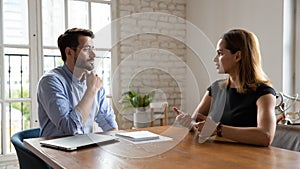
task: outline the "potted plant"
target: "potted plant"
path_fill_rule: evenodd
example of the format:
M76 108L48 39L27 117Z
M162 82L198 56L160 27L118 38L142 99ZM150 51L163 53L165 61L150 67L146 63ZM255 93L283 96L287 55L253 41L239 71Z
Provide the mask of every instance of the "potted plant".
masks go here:
M138 128L143 127L149 127L151 122L151 113L146 111L148 110L146 109L152 101L154 97L155 93L154 91L149 92L144 95L135 91L131 86L129 90L129 91L122 94L122 99L120 100L121 104L125 104L125 105L120 111L121 113L124 112L135 109L133 116L134 127Z

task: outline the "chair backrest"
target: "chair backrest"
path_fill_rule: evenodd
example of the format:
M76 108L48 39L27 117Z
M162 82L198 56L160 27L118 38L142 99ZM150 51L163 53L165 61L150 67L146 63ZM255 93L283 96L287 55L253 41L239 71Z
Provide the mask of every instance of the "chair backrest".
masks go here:
M285 125L279 124L276 126L276 130L275 135L273 141L271 145L275 147L286 149L294 151L300 152L300 134L299 136L300 130L300 126L298 125Z
M43 169L50 169L51 167L41 159L25 147L23 143L23 140L29 138L35 138L40 136L40 129L38 128L34 128L32 129L24 130L16 133L11 137L11 141L14 146L15 147L19 162L20 168L21 169L30 169L34 168Z
M150 116L154 117L155 112L158 111L162 112L163 114L164 125L168 125L168 111L169 105L168 107L168 102L151 102L149 106L150 106L151 113L152 115ZM157 119L152 119L151 122L151 126L154 126L154 120L155 120ZM161 121L161 125L163 125L162 122L162 118Z

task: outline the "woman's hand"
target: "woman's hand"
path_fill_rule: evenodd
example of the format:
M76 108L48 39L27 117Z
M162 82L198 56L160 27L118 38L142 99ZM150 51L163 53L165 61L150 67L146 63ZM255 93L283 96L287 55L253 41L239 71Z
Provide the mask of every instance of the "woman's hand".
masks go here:
M175 121L179 123L182 126L190 129L193 128L194 123L195 125L195 120L193 119L189 113L185 113L178 109L179 108L173 107L173 109L177 114Z
M201 137L200 139L201 141L201 138L203 138L202 140L206 140L206 138L217 135L218 129L218 127L220 123L218 122L216 123L211 117L207 117L206 120L204 120L195 124L194 126L195 126L194 128L198 136ZM222 125L219 126L222 127ZM220 128L219 130L221 130Z
M194 130L200 132L201 132L203 127L205 123L205 121L200 121L202 122L198 122L194 124Z

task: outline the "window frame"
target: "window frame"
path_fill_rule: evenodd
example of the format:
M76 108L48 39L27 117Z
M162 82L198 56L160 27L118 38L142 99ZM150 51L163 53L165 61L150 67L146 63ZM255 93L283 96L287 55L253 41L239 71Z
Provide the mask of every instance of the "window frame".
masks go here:
M13 156L15 160L15 154L11 153L9 149L6 148L9 143L7 143L7 133L5 127L7 125L5 120L6 118L6 109L5 104L12 102L21 102L23 101L30 102L30 128L39 127L38 117L37 110L37 86L39 79L44 73L44 59L43 50L49 48L53 49L53 48L57 49L57 46L43 46L42 41L43 36L42 31L43 31L42 14L42 0L27 0L28 6L28 29L29 45L16 45L4 44L3 37L3 26L0 27L0 55L4 56L4 48L11 47L28 49L30 58L29 59L29 98L9 99L5 98L5 87L4 83L5 72L4 68L6 63L4 63L4 57L0 57L0 62L4 64L0 66L0 87L0 92L1 130L1 145L0 162L8 160ZM88 3L89 13L89 28L90 30L92 25L91 10L91 3L100 3L107 4L111 6L111 2L103 0L80 0ZM68 26L68 0L64 0L65 10L65 30ZM0 10L3 14L3 0L0 0ZM0 20L1 26L4 20L3 15L1 15ZM111 51L111 49L95 49L100 50ZM112 9L111 11L111 17L112 15ZM30 66L35 65L37 66Z
M294 75L295 81L295 93L296 93L300 94L300 67L297 65L300 65L300 20L300 1L295 1L295 25L294 23L295 29L295 56L294 54L295 60L295 71Z

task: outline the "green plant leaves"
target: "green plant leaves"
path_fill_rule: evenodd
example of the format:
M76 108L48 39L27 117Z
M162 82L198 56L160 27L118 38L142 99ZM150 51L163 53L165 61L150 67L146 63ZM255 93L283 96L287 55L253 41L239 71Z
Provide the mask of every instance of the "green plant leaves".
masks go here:
M129 104L125 106L119 111L123 112L133 108L145 107L149 106L149 105L152 101L155 95L155 93L156 92L152 91L143 95L137 92L131 87L130 87L129 91L124 93L123 96L123 97L120 102L123 104L127 104L125 103Z
M138 94L136 96L132 97L131 101L132 99L132 103L133 107L144 107L143 104L144 104L144 100L142 96Z
M155 94L155 92L153 91L149 93L144 96L143 101L143 106L140 107L145 107L149 106L149 105L153 99Z

